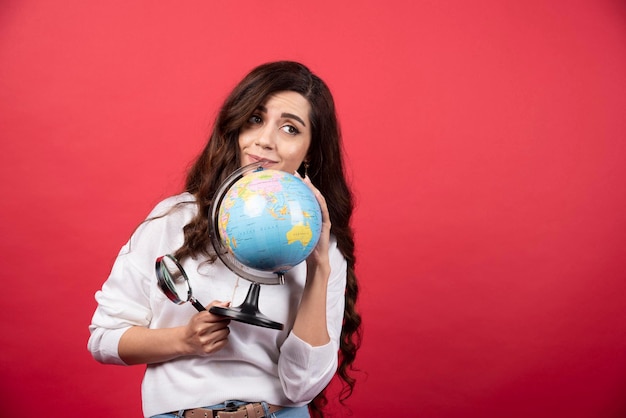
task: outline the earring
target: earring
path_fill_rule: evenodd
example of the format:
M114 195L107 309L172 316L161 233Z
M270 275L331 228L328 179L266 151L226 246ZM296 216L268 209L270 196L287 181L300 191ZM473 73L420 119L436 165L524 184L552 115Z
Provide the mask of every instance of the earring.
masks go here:
M309 162L306 159L304 162L304 176L307 177L308 175Z

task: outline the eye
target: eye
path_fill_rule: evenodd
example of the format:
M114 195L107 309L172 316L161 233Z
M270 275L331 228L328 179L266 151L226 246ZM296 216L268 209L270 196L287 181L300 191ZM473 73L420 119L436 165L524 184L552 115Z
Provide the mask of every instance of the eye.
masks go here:
M248 123L251 124L261 124L263 121L261 117L255 114L248 119Z
M288 134L294 136L300 133L300 132L297 128L292 125L286 125L280 128Z

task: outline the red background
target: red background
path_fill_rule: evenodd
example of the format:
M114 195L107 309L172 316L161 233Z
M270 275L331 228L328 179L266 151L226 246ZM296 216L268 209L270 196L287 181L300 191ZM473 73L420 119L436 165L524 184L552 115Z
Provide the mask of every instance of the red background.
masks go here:
M302 60L327 81L336 96L358 208L355 215L365 337L358 361L359 383L348 404L355 416L478 417L626 417L626 191L626 6L620 0L440 1L427 0L339 2L215 1L161 2L152 1L58 2L4 0L0 6L0 255L2 262L0 337L0 404L2 415L118 417L139 415L141 369L98 365L86 350L87 328L95 306L93 295L104 281L119 247L158 200L179 190L187 167L201 149L219 104L237 81L251 68L270 59ZM334 416L347 415L333 403Z

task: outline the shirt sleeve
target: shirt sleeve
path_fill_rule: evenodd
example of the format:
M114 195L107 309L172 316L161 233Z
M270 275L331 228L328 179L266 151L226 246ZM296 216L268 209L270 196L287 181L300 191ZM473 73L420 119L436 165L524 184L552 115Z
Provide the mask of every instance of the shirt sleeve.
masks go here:
M122 248L115 261L110 274L100 290L94 295L98 304L89 327L90 335L87 348L98 362L113 364L125 364L118 354L118 347L120 339L127 330L134 326L149 326L153 318L153 312L151 304L151 283L154 279L154 261L157 256L171 252L182 243L181 227L191 216L191 212L173 210L180 203L193 203L186 194L164 200L148 215L148 220L139 226L127 244Z
M133 265L128 254L124 254L124 248L116 260L109 278L95 296L98 305L89 326L90 334L88 349L96 360L103 363L125 365L118 355L118 347L119 341L124 332L133 326L148 326L151 319L151 314L149 298L149 279Z
M294 403L305 404L309 402L327 386L337 370L339 342L343 320L345 302L344 298L347 272L347 262L337 247L335 238L331 237L330 259L331 269L327 293L327 323L330 340L326 345L314 347L299 338L291 331L281 348L278 364L279 374L285 395Z

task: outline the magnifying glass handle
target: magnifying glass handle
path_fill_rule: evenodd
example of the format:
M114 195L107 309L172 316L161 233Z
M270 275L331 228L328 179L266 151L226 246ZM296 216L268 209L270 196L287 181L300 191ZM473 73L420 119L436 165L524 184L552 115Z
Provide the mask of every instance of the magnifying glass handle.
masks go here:
M191 298L190 301L195 308L200 312L206 311L206 309L199 301L194 298Z

